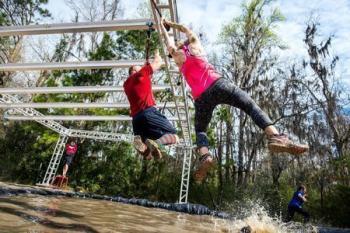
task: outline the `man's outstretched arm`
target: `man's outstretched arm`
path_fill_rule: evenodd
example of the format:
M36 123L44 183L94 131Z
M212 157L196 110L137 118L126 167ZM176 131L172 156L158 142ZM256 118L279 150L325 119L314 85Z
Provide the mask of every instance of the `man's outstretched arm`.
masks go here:
M152 68L153 72L154 72L160 69L160 68L162 64L162 59L160 55L159 56L159 52L160 51L156 50L154 55L154 59L150 64Z

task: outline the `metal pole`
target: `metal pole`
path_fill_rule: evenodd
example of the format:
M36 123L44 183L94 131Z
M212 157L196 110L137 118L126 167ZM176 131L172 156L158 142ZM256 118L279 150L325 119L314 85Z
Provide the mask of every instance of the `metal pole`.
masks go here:
M116 109L130 108L130 107L129 103L76 103L54 102L50 103L44 102L46 103L0 103L0 109L2 108L6 109L17 108L37 108L35 109L42 108L40 109L47 108L99 108L118 108ZM166 106L168 108L174 108L176 107L174 103L167 103ZM159 103L158 102L157 107L161 108L166 104L162 103Z
M88 93L111 92L124 92L123 86L67 86L63 87L32 87L0 88L0 94L48 94L69 93ZM170 85L154 85L153 84L152 89L154 92L165 91L170 89Z
M0 71L21 71L42 70L69 70L92 69L100 69L123 68L128 68L133 65L137 65L141 66L145 64L143 60L106 60L104 61L92 61L70 62L64 62L60 63L56 62L50 63L16 63L0 64Z
M131 118L132 117L119 115L120 116L97 116L77 115L72 116L62 115L55 115L35 116L30 116L10 115L5 115L4 118L9 120L26 121L33 121L31 120L39 121L37 120L45 121L49 120L50 121L130 121L133 119ZM177 121L180 120L176 117L169 117L168 120L173 121Z
M50 24L36 25L16 26L0 27L0 37L5 36L18 36L29 35L52 34L72 33L89 32L107 31L130 30L147 30L148 26L145 24L151 20L149 19L134 19L130 20L115 20L111 21L91 22L66 23Z

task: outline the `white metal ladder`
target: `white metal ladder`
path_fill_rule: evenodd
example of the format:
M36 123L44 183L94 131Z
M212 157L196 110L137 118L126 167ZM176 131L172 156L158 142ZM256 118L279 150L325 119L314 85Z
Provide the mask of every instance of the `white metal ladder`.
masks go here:
M159 39L162 43L163 57L165 64L165 68L167 76L169 80L172 92L174 96L174 101L176 106L176 110L179 120L181 130L184 141L185 146L183 152L183 163L181 181L179 200L179 203L187 203L188 197L189 188L190 172L190 168L192 156L192 145L190 117L189 109L189 105L187 97L186 86L184 81L180 73L175 70L179 69L172 63L167 55L167 50L165 42L165 37ZM157 6L160 10L169 10L170 16L172 21L178 22L178 19L176 7L176 2L173 0L167 0L167 4L160 4L159 0L156 0ZM151 1L152 10L154 19L158 33L161 35L160 23L160 18L157 11ZM173 31L172 35L173 35L175 40L179 38L176 30L172 29ZM175 81L178 77L181 85L176 85ZM183 103L180 107L180 102Z
M55 146L55 148L49 164L46 171L45 175L41 184L44 185L50 185L54 178L57 172L62 156L64 152L66 143L68 139L69 138L65 135L60 135L58 140Z

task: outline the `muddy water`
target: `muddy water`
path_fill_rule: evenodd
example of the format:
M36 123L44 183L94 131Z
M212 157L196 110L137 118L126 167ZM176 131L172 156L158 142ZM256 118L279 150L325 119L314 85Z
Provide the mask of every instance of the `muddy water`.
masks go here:
M145 233L150 232L172 232L176 233L185 232L227 232L224 221L215 219L208 216L195 216L157 209L146 208L137 206L105 201L59 197L30 196L14 196L0 198L0 232L131 232L141 232Z
M254 232L296 232L266 216L253 215L243 220L232 221L219 219L208 216L199 216L184 214L158 209L147 208L138 206L98 200L72 198L25 195L26 196L10 196L0 197L0 232L121 232L134 233L141 232L146 233L157 232L166 233L219 232L239 232L242 227L249 225L252 227ZM297 232L306 232L303 230Z

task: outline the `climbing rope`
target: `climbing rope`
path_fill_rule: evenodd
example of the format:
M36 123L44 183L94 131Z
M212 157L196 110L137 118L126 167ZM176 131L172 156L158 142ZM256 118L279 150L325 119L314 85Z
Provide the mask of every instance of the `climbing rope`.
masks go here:
M148 29L146 33L147 33L146 48L146 64L149 64L149 58L151 43L151 34L154 29L153 28L153 22L150 21L145 24L148 26Z

